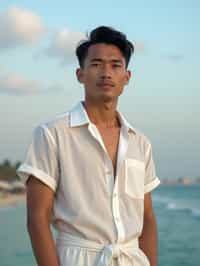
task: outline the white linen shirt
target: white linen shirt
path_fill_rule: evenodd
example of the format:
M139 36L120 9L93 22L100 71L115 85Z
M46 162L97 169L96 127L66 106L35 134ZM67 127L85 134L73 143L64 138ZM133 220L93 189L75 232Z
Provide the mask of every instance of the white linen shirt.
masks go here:
M109 157L98 129L90 120L82 102L79 102L72 110L36 127L25 160L16 171L25 184L30 174L34 176L52 189L55 193L52 223L59 233L57 244L61 265L80 266L86 266L107 265L109 256L104 254L104 264L99 257L103 247L137 240L141 234L143 226L144 194L152 190L159 185L160 181L156 175L151 144L147 137L129 124L119 111L118 114L121 125L117 159L117 169L115 178L111 159ZM139 255L132 259L120 252L118 247L121 258L125 265L149 266L149 261L142 251L138 248ZM89 249L75 245L70 246L70 236L82 241L87 241L100 248ZM111 262L115 265L117 257L111 249Z

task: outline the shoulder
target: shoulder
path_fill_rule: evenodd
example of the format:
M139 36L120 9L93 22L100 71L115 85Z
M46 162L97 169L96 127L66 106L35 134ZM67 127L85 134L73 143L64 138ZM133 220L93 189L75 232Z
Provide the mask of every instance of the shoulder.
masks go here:
M48 139L55 143L57 142L58 136L62 136L66 134L66 129L67 131L69 127L70 117L70 113L68 110L67 112L61 113L50 119L40 123L33 129L33 136L36 138L43 138Z
M127 127L130 134L131 139L139 145L145 148L149 147L151 144L150 140L149 139L141 130L134 126L129 122L121 112L118 112L120 120L121 120L122 125L124 125L126 129Z
M145 154L149 151L150 151L152 145L151 142L150 138L143 132L139 129L135 127L131 127L133 134L132 133L133 138L136 142L137 144L143 152Z
M56 130L56 131L61 129L64 128L68 128L69 126L70 116L69 118L69 113L68 111L60 114L59 114L52 118L48 120L42 122L38 124L35 128L36 131L41 129L49 131L51 131L51 132Z

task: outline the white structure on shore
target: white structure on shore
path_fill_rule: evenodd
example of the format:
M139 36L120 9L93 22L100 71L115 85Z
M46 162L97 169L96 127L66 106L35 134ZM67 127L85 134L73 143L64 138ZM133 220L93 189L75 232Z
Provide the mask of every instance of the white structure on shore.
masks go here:
M23 183L19 181L8 182L4 181L0 181L0 192L5 192L16 193L20 193L25 191L25 187Z

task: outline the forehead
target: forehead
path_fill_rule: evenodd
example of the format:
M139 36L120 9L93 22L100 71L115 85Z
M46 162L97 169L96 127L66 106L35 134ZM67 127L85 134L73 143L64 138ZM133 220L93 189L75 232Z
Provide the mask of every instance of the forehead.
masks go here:
M89 47L88 52L86 59L86 60L90 60L89 61L94 59L97 58L104 60L110 60L117 59L121 60L125 62L125 59L122 53L118 47L114 45L110 44L98 43L100 44L94 44Z

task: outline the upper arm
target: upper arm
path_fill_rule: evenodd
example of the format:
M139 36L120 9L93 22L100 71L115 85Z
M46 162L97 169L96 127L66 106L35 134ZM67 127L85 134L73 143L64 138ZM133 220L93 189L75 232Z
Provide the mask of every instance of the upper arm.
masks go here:
M144 220L147 220L154 219L154 214L153 207L152 203L151 194L150 192L146 193L145 192L144 199Z
M52 212L54 197L54 191L49 187L43 183L37 178L33 177L35 176L30 175L27 182L27 222L29 226L33 221L44 218L45 219L50 223L51 216Z
M146 148L145 155L145 177L144 190L145 194L152 191L154 189L160 184L159 178L157 177L155 167L152 151L152 147L150 143L149 142ZM151 197L148 194L147 198Z
M58 146L52 134L49 129L45 126L38 126L34 131L31 142L27 151L26 157L24 162L20 166L17 170L18 175L25 185L31 175L37 177L41 182L49 187L54 191L56 191L57 186L60 175L59 167L58 152ZM34 181L34 188L36 185ZM31 183L31 189L32 187L32 181Z

